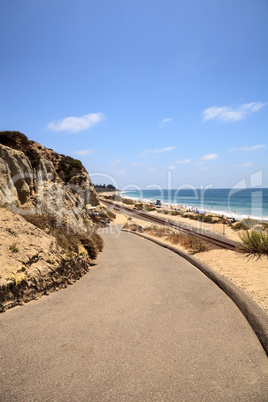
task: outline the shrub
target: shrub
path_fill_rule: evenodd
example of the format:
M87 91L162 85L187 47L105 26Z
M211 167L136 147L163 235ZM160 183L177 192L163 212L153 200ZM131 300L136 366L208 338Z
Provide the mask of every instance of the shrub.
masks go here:
M144 231L156 237L166 238L164 239L175 245L180 245L189 250L191 254L193 254L210 250L214 247L199 239L194 236L185 234L177 231L174 231L168 227L158 226L152 226L144 229Z
M102 251L103 247L103 241L99 234L95 230L93 233L89 233L85 234L76 233L70 229L68 229L63 223L61 226L57 226L56 218L51 215L27 215L23 217L29 222L33 224L42 230L47 230L49 234L55 237L58 245L70 256L74 253L78 255L82 245L87 252L89 257L92 259L96 259L98 251Z
M31 164L32 168L35 168L39 166L40 164L40 159L39 157L35 157L32 161L31 159Z
M124 198L123 197L122 202L127 205L132 205L136 203L131 199L125 198Z
M265 222L262 223L263 229L264 230L268 229L268 223L263 223Z
M76 168L80 170L81 170L83 166L80 160L75 159L71 158L73 157L67 156L64 158L64 162L70 165L71 167Z
M143 210L143 204L141 203L137 203L136 205L135 203L135 208L138 210Z
M109 210L107 212L108 217L113 220L116 219L116 214Z
M199 220L199 215L194 215L192 214L188 216L191 220Z
M148 232L152 235L158 237L164 237L171 232L171 229L167 227L163 226L159 226L153 225L153 226L145 228L144 230Z
M186 218L190 218L191 215L192 217L192 215L185 213L184 214L183 212L182 217Z
M248 228L247 224L243 221L240 221L233 225L233 229L238 230L247 230Z
M213 218L212 217L208 215L208 216L205 215L203 219L204 221L204 222L208 223L212 223L213 222Z
M146 206L146 211L151 212L152 211L156 211L156 208L148 206Z
M218 223L224 223L225 224L226 223L225 220L221 219L212 219L211 223L213 224Z
M17 246L15 242L14 244L10 245L10 250L14 253L15 253L19 252L19 248Z
M142 228L143 227L134 223L127 223L125 224L124 224L123 228L126 229L133 231L141 232L141 233L145 230Z
M97 247L95 243L92 238L82 237L81 236L80 241L81 243L88 253L88 254L92 260L95 260L97 257L98 252Z
M242 240L242 244L239 246L238 251L244 253L249 257L255 257L258 259L262 256L266 256L268 259L268 234L266 234L262 232L253 231L249 232L248 229L246 232L239 234L240 239Z

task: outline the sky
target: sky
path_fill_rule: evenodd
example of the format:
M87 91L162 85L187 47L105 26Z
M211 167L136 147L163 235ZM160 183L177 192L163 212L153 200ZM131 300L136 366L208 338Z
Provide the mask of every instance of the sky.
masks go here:
M187 186L225 188L242 185L268 187L268 0L32 0L31 0L0 0L0 130L15 130L24 133L28 138L56 151L82 161L95 184L112 184L121 189Z

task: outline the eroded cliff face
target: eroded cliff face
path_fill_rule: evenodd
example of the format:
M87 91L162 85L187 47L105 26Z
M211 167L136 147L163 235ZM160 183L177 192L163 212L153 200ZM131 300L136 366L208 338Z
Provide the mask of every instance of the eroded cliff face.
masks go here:
M39 144L29 140L26 136L18 132L0 132L0 312L17 305L31 300L49 292L71 284L88 271L92 262L103 247L102 240L96 231L96 227L93 222L93 215L88 214L92 208L102 211L97 194L87 172L81 162L70 157L58 154L52 150L46 148Z
M70 252L62 247L54 236L43 230L28 222L20 215L15 213L8 208L0 207L0 308L0 313L5 311L10 308L24 303L37 298L49 292L57 290L75 282L79 278L90 270L92 258L77 237L77 250ZM70 236L75 235L70 232Z
M85 224L90 224L91 220L87 213L87 209L91 206L99 206L99 201L98 196L87 172L80 161L67 156L58 154L52 150L48 149L37 143L29 140L24 134L17 132L0 132L0 205L5 205L12 209L16 212L22 214L50 214L55 216L59 225L62 223L77 230L82 230Z

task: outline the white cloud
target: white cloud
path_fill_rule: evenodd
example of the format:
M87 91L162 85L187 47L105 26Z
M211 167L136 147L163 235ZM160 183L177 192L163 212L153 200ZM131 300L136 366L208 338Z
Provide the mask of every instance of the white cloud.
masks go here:
M152 168L148 168L148 171L155 171L157 169L154 167L150 167Z
M176 167L172 165L170 167L169 165L167 169L169 170L173 170L177 168Z
M114 159L112 163L111 162L110 166L117 166L121 161L121 159Z
M218 154L205 154L202 158L202 160L213 160L218 159Z
M135 162L131 164L133 165L131 166L142 166L145 164L141 162Z
M95 152L94 150L86 149L82 150L74 151L73 154L83 156L83 155L94 154Z
M54 131L68 131L76 133L77 132L88 129L92 127L99 122L104 119L104 114L100 113L89 113L89 114L79 117L72 116L64 118L65 119L54 121L48 124L47 129Z
M229 121L238 121L244 119L248 115L259 110L268 103L255 102L251 102L253 103L243 104L235 108L224 106L220 107L216 106L212 106L207 109L203 111L203 119L206 120L216 119L224 122Z
M250 167L254 165L250 162L247 163L243 164L239 164L231 165L234 167Z
M113 172L118 175L125 175L127 173L127 169L126 168L123 168L119 169L113 169Z
M163 119L160 123L161 124L165 124L171 121L173 119L169 118L167 118Z
M208 170L212 168L209 167L202 167L201 170Z
M188 163L192 160L190 159L183 159L185 160L181 160L174 162L177 164L181 164Z
M258 144L260 145L255 145L250 147L246 147L246 146L239 148L230 148L230 151L250 151L258 149L265 147L265 145L263 144Z
M140 156L144 157L145 156L148 154L160 153L169 151L177 148L174 146L168 146L170 147L166 147L161 149L147 150L143 152Z

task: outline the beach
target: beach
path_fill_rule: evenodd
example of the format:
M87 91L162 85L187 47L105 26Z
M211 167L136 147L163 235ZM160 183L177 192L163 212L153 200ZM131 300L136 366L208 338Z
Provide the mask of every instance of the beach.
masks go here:
M200 211L210 214L214 214L228 218L233 218L237 220L250 218L257 220L268 221L268 189L254 189L249 188L245 189L234 189L196 188L191 188L183 189L169 189L129 191L123 191L119 193L122 197L136 200L140 199L142 202L151 203L158 199L163 205L167 205L174 208L183 208Z

